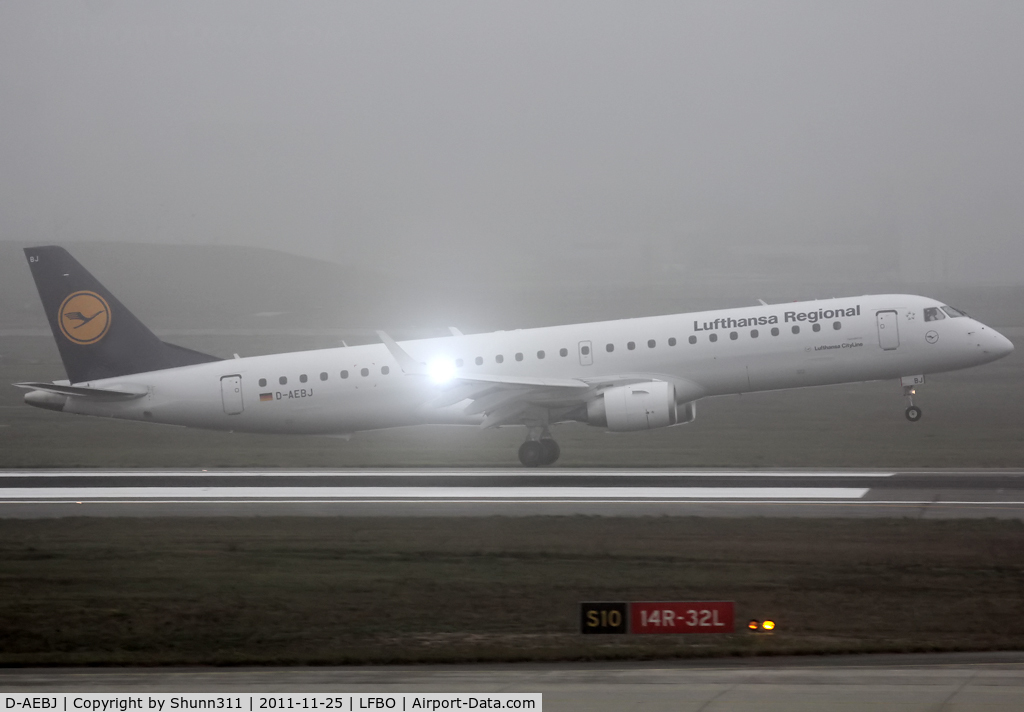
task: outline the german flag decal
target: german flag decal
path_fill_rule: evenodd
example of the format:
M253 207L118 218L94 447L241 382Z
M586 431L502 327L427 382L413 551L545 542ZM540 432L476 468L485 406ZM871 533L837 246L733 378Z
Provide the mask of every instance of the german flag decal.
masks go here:
M273 399L273 394L271 393L261 393L259 397L261 402L266 401L272 401Z

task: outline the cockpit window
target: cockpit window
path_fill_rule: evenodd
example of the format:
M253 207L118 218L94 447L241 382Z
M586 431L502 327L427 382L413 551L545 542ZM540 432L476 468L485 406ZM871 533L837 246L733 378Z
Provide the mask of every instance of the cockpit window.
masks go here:
M968 316L963 312L952 307L948 306L943 306L942 309L944 311L952 318L963 317Z
M927 322L941 320L946 318L944 313L937 307L924 308L924 320Z

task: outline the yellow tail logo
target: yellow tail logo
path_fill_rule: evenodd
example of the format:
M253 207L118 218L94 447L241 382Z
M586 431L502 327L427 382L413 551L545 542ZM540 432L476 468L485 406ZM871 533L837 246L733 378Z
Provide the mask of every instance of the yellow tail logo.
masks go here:
M65 337L74 343L84 345L96 343L104 337L109 329L111 318L109 305L102 297L92 291L78 291L68 296L61 305L58 319L61 330Z

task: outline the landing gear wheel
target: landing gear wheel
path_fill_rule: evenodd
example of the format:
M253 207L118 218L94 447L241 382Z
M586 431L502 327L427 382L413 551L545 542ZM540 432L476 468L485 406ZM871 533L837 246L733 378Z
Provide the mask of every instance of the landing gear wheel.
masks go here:
M920 408L912 405L907 408L905 412L906 417L909 421L913 422L917 422L922 416L922 412Z
M560 449L556 441L550 438L544 438L539 441L543 449L543 456L541 464L545 466L554 464L558 459L560 455Z
M521 445L518 452L520 463L526 467L537 467L541 465L544 459L545 449L540 441L528 440Z

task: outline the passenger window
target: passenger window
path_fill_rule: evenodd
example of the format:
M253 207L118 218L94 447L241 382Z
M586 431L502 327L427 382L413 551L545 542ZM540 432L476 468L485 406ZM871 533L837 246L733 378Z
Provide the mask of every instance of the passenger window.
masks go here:
M349 376L349 374L347 370L342 370L340 373L340 377L343 379L347 379Z
M946 318L944 313L938 307L931 307L924 310L924 320L927 322L941 320Z
M777 327L773 327L771 330L771 335L773 336L777 336L781 333Z
M495 360L498 364L503 363L503 355L496 355Z
M697 342L697 338L695 335L691 335L688 340L690 344L696 344Z
M265 378L261 378L260 380L259 378L259 386L264 388L267 384L267 380Z
M559 352L560 357L566 357L568 354L568 350L565 348L561 348Z
M387 366L382 366L381 371L382 375L388 375L389 373L389 367Z
M730 332L730 339L733 340L737 340L738 336L738 332L732 331L734 332Z
M656 344L655 340L652 339L647 342L648 347L652 349L655 348Z
M837 321L833 323L833 329L836 330L840 330L841 328L841 322Z
M363 367L360 371L361 376L366 377L370 374L368 368Z
M479 356L475 358L475 364L479 366L483 364L483 358Z
M583 356L586 356L590 354L590 347L585 345L581 347L580 351Z
M320 377L320 381L324 381L328 380L328 373L326 372L321 372Z
M523 359L523 355L520 351L515 354L515 360L518 361L522 361Z
M544 359L545 357L545 351L541 350L537 352L537 358L540 359Z
M718 338L717 334L713 333L709 335L709 341L714 342L716 342Z
M306 374L301 374L299 378L301 384L302 383L306 383L308 379Z
M456 359L455 363L457 368L462 368L464 364L464 363L463 359Z
M627 346L628 350L634 350L635 348L635 342L631 341L627 343Z
M283 377L279 377L279 384L282 385L286 385L287 383L287 377L281 376Z
M794 334L798 334L800 333L800 329L799 325L794 325L792 328L792 333Z
M610 343L606 345L606 351L609 352L613 352L614 350L614 345Z
M758 338L760 332L756 329L752 329L750 333L751 338Z
M675 337L670 337L668 340L668 345L671 347L675 346L677 342Z
M821 327L819 323L814 323L811 329L815 332L819 332L821 329Z

